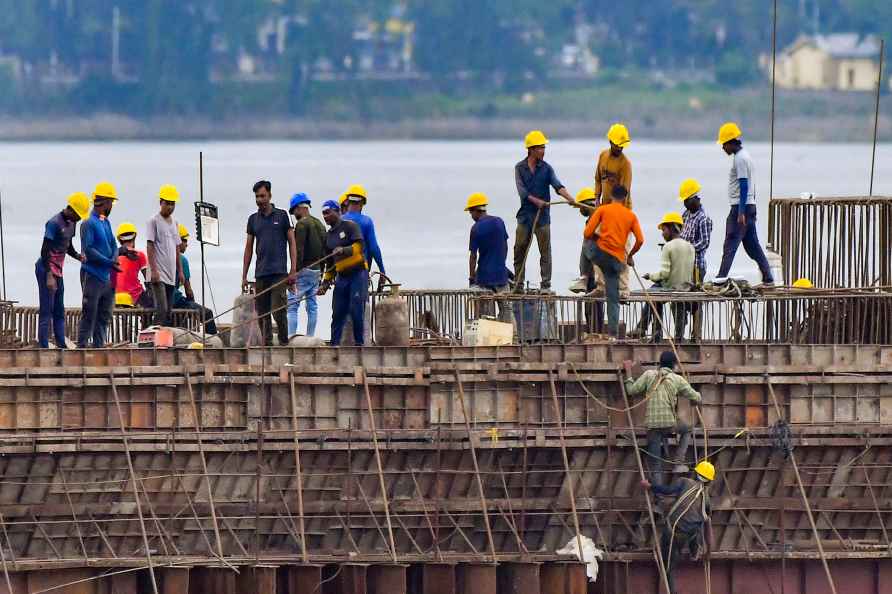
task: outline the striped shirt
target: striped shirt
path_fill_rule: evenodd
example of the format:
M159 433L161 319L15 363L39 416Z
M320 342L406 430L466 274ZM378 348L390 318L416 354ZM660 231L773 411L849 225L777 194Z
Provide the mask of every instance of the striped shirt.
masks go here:
M698 270L706 271L705 253L710 244L710 240L713 227L713 223L701 205L697 211L691 212L686 209L683 214L684 225L680 237L688 242L694 247L695 253L695 265ZM700 282L704 281L701 277Z

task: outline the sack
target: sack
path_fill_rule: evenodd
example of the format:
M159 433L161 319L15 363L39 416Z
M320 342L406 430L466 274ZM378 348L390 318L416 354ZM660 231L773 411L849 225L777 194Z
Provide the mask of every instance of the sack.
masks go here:
M241 294L234 300L233 321L233 329L230 333L230 346L234 348L240 348L263 345L263 340L256 314L254 294Z

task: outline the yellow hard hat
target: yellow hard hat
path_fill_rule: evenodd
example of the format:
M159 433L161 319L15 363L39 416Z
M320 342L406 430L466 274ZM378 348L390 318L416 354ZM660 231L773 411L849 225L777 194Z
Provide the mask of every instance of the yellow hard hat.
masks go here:
M190 343L187 348L193 350L199 350L204 349L204 344L200 342L195 341L195 342Z
M118 200L116 189L114 185L109 182L99 182L95 188L92 197L94 201L98 198L108 198L114 201Z
M684 225L683 217L679 213L675 212L670 212L666 214L658 225L658 229L667 224L676 224L682 226Z
M580 190L576 196L575 200L578 202L585 202L597 200L594 189L590 187L585 187Z
M120 239L122 235L132 234L136 237L137 229L133 223L129 222L122 222L118 227L116 231L116 237Z
M718 133L717 142L718 144L722 145L732 140L740 138L742 136L742 132L738 125L734 122L725 122L720 128Z
M629 132L626 126L621 123L614 123L609 129L607 135L608 140L616 146L623 147L628 144L631 140Z
M184 225L180 224L178 224L178 229L179 237L182 239L187 239L190 235L188 230Z
M701 184L696 179L688 178L681 183L679 190L679 201L683 202L689 198L698 195L701 189Z
M116 292L115 297L115 305L120 306L129 307L133 307L134 303L131 294L126 292Z
M166 184L162 185L159 191L159 198L166 201L171 202L178 202L180 197L178 190L175 185Z
M82 220L86 219L89 214L89 198L82 192L76 192L67 197L67 203L78 216Z
M809 289L813 288L813 284L808 278L800 278L793 283L793 288L802 289Z
M538 130L533 130L528 133L525 137L525 147L528 149L535 146L543 146L548 144L548 140L542 131Z
M482 207L486 207L488 204L488 198L485 194L481 193L474 193L469 196L467 200L465 211L468 211L473 208Z
M341 194L338 200L338 204L341 205L347 200L347 194L346 192Z
M363 185L358 184L354 184L349 186L344 195L344 200L349 200L350 197L355 196L361 198L362 204L365 205L367 201L367 194L366 190Z
M703 460L696 465L695 470L696 474L710 482L715 479L716 470L713 464L705 460Z

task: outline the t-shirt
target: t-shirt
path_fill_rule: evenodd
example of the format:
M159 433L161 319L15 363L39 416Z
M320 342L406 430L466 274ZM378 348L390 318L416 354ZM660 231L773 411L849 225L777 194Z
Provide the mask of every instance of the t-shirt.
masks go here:
M374 223L370 216L356 212L348 212L342 216L346 220L350 220L358 224L363 235L363 243L364 257L370 268L372 262L377 264L380 272L385 273L380 247L377 241Z
M618 157L614 157L610 149L606 149L600 153L595 173L595 196L602 200L612 200L612 190L617 185L623 185L629 193L625 201L627 207L631 208L631 192L632 174L631 163L623 152Z
M255 238L255 248L257 259L255 266L255 278L276 275L283 275L287 273L288 232L291 227L290 217L284 210L273 207L269 215L265 215L259 211L252 214L248 219L246 232Z
M173 217L163 218L159 212L148 221L147 226L146 240L153 243L154 249L154 270L150 269L150 279L153 272L157 272L159 281L167 285L175 286L177 279L177 258L179 253L178 248L181 241L178 231L178 226Z
M53 275L57 277L61 277L63 273L63 267L66 256L76 231L76 222L67 220L60 212L47 221L45 228L45 233L44 237L49 243L49 268Z
M118 255L118 263L122 271L116 274L115 287L115 293L128 293L132 298L135 305L144 291L144 287L139 277L139 273L147 267L147 258L145 253L141 251L135 251L136 255L136 259L131 259L124 255Z
M495 216L485 215L472 226L470 233L469 246L470 253L478 254L476 276L476 284L483 287L500 287L508 284L508 276L506 265L508 235L503 220Z
M600 224L599 236L596 242L601 250L613 256L622 263L626 263L626 243L629 233L633 233L638 241L643 243L644 239L638 219L634 212L622 204L610 202L612 203L600 206L589 219L584 232L584 238L593 239L596 230Z
M732 207L740 204L740 187L738 179L748 179L748 190L746 200L746 205L756 204L755 192L754 163L751 156L746 150L741 148L738 152L733 155L733 163L729 175L729 201Z
M661 252L661 270L648 276L655 282L660 282L662 287L676 289L681 289L687 283L692 283L695 254L693 246L687 241L678 237L666 243Z
M312 216L307 216L298 220L294 227L297 250L298 269L302 269L316 262L324 256L325 228L321 221ZM312 267L315 271L320 269L320 264L316 264Z
M109 222L106 217L98 215L94 210L88 219L81 224L81 235L82 253L86 259L82 267L82 271L105 283L109 283L112 268L117 259L117 252L116 241Z
M543 200L550 202L550 191L552 187L556 192L564 187L551 165L544 161L538 162L534 171L530 171L528 162L525 157L515 165L515 181L521 205L516 215L519 224L531 227L538 209L527 197L531 194ZM545 226L550 224L550 206L542 209L537 226Z
M358 242L360 243L360 250L358 254L349 252L344 253L334 258L334 267L338 274L350 274L358 271L366 265L361 247L363 239L360 227L354 222L342 218L339 223L330 228L326 235L326 253L330 253L339 247L349 247Z

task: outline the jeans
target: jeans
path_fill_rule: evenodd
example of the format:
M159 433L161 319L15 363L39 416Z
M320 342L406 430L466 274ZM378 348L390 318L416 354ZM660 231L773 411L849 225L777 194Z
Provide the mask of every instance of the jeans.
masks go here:
M38 287L39 301L38 341L41 348L49 348L49 333L51 323L57 348L66 348L65 332L64 287L62 277L55 277L57 288L51 292L47 287L47 270L42 260L38 260L35 267L35 271Z
M763 282L773 282L769 264L757 237L756 210L756 205L747 205L745 209L746 223L742 228L737 220L739 206L732 206L726 222L726 232L723 249L723 254L718 277L727 277L738 249L742 241L746 255L756 262L761 273Z
M173 285L169 285L162 282L149 282L153 296L153 300L155 305L155 312L153 324L159 326L169 326L171 322L170 319L170 312L173 306L173 295L175 288Z
M330 344L337 347L340 343L344 327L349 316L352 322L355 345L364 345L364 316L366 302L368 298L368 271L363 268L357 271L347 274L338 274L334 286L332 307L333 311Z
M616 257L600 249L594 242L589 248L586 255L588 259L600 268L604 277L605 291L607 303L608 333L614 336L618 335L619 311L619 276L626 267L624 263L619 261Z
M255 289L257 297L255 303L261 333L266 346L272 346L273 342L272 337L271 316L275 320L279 345L288 345L288 334L286 290L285 274L264 276L255 278ZM273 290L266 290L274 286Z
M679 441L672 461L678 464L685 464L691 436L690 429L687 424L678 421L675 427L655 428L647 430L647 446L650 481L655 485L664 485L663 472L664 445L670 436L677 433Z
M314 336L317 322L318 305L317 300L317 292L319 288L321 272L310 268L305 268L298 273L295 291L289 290L287 294L288 305L287 309L288 335L292 336L298 332L298 315L301 301L306 302L307 318L307 325L306 336Z
M87 348L91 341L94 348L104 348L108 329L111 320L115 297L114 286L108 281L103 281L81 269L82 301L82 315L78 333L77 346L81 348Z
M516 231L514 250L514 259L515 287L523 287L525 272L525 262L532 239L531 226L518 223ZM550 288L552 272L552 265L550 231L550 225L536 225L535 234L540 255L541 288L546 289Z

